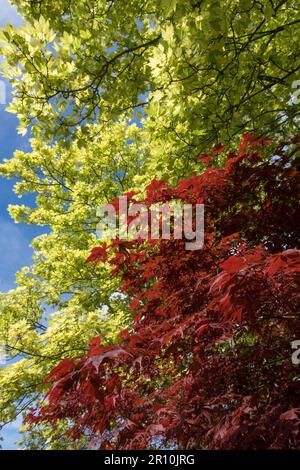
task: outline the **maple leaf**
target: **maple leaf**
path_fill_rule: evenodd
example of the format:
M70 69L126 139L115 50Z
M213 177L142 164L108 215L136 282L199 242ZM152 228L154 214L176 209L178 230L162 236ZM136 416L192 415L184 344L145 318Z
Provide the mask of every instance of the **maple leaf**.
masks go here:
M85 263L93 263L95 267L100 261L105 262L107 259L107 248L108 248L106 243L103 243L103 245L98 247L93 248L90 255L86 260Z
M220 266L227 272L231 274L234 274L242 270L246 265L246 260L245 260L239 256L235 255L229 258L224 262Z
M53 378L62 377L70 372L75 370L76 366L73 360L66 359L62 361L49 373L49 374L46 379L48 381L52 379Z
M212 159L213 158L211 154L202 154L197 157L197 158L200 162L206 165L210 163L211 163Z

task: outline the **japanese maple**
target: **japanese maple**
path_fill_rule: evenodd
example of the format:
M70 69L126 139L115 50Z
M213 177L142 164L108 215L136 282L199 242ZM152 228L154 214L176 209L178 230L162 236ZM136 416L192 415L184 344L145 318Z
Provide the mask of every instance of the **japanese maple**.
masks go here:
M275 150L270 139L257 139L252 135L245 135L238 151L228 151L218 144L209 154L197 157L208 167L199 174L180 181L175 187L169 187L167 182L155 180L147 187L145 198L133 193L128 194L129 202L138 201L149 207L154 203L176 201L192 204L205 203L205 240L203 250L191 251L185 250L185 240L117 240L95 247L87 261L95 264L110 263L113 275L119 277L121 290L131 301L132 327L121 332L118 344L102 346L100 337L93 340L86 355L61 362L46 379L50 384L46 406L31 412L27 419L32 423L47 421L54 426L59 419L68 418L73 424L71 434L75 439L84 434L101 449L141 449L157 446L173 446L183 449L268 449L300 447L300 404L299 369L291 361L291 340L300 339L299 304L299 281L300 261L299 238L299 173L297 167L298 137L282 143Z

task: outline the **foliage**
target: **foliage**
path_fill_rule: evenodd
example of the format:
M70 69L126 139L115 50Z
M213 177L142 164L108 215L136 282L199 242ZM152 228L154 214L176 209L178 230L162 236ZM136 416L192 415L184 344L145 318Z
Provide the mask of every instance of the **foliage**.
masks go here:
M154 203L178 200L188 204L205 203L205 244L203 250L187 251L184 240L118 239L94 249L87 261L101 268L107 261L114 269L113 275L120 278L123 291L130 297L134 324L121 332L117 345L105 345L98 336L93 339L86 354L62 361L52 370L47 379L51 384L46 404L37 410L32 410L27 419L31 423L49 423L55 428L58 419L67 419L74 424L70 432L74 438L89 436L90 442L102 449L144 449L159 442L164 446L175 446L181 448L243 449L298 448L300 434L299 373L291 361L291 341L299 337L299 281L300 261L299 238L299 137L283 143L271 154L269 139L259 139L246 134L237 153L218 146L209 154L198 156L208 162L208 168L198 176L193 175L170 188L164 181L153 180L147 189L143 203L150 207ZM137 200L137 194L131 193L131 203ZM226 155L221 166L220 155Z
M2 71L13 85L13 99L7 110L18 115L20 135L30 134L31 152L17 151L12 159L1 165L0 172L5 177L17 179L15 190L19 196L34 195L36 203L10 206L9 210L15 222L45 226L45 234L33 240L33 264L16 273L17 288L0 295L0 339L5 345L12 361L0 371L0 423L5 424L40 399L42 379L60 359L71 359L76 352L84 354L89 339L101 333L103 344L113 343L120 329L131 324L127 296L119 296L119 279L111 276L111 266L102 264L96 271L84 263L90 248L95 245L96 207L128 190L143 191L153 178L166 179L175 187L178 181L202 170L207 161L199 162L196 156L220 141L234 149L243 131L288 138L299 131L299 110L293 97L292 83L299 78L299 6L296 0L273 0L265 2L242 0L114 0L11 0L25 20L19 28L9 25L0 32L0 51L3 56ZM25 437L25 445L52 448L63 445L60 431L54 432L44 424ZM213 160L218 167L222 160L221 154ZM65 430L66 421L57 425Z
M9 25L1 34L2 52L6 58L4 73L12 81L14 88L14 99L9 109L19 116L21 134L30 126L35 135L50 142L56 137L68 142L71 135L87 144L87 124L96 122L102 125L103 132L107 132L107 124L122 117L130 121L136 117L142 120L144 140L149 144L149 167L144 170L142 180L149 180L149 175L177 178L195 170L194 156L216 142L235 144L243 132L286 135L299 129L299 108L292 98L292 85L299 77L299 3L295 0L258 2L250 0L167 0L131 1L83 0L78 1L58 0L54 3L50 0L13 0L26 19L26 24L16 29Z
M44 226L46 233L33 240L34 262L32 266L23 268L17 275L17 288L0 295L0 337L12 361L0 370L0 420L3 424L12 420L39 396L40 384L58 360L72 356L76 350L84 353L88 340L100 333L109 341L113 341L118 331L130 322L130 318L125 299L118 296L118 283L111 277L109 269L104 268L96 273L88 266L84 264L89 248L95 245L96 207L114 196L131 183L133 176L138 173L137 163L142 157L142 146L137 135L138 129L136 125L129 126L117 122L109 134L100 137L95 126L93 142L87 152L75 143L68 150L57 143L53 148L36 139L30 141L33 149L30 153L17 151L12 159L1 165L1 171L6 177L17 178L15 190L19 196L33 191L36 195L36 206L10 206L10 212L16 222L25 222ZM119 135L121 140L114 140ZM123 137L129 142L122 142Z

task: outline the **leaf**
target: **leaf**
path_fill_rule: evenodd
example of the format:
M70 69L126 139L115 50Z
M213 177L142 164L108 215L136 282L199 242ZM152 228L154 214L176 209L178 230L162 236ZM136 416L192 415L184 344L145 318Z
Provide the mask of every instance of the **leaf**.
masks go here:
M107 259L107 248L108 248L106 243L102 243L104 244L102 246L93 248L90 255L86 260L85 263L93 263L95 267L96 266L102 261L103 262L105 262Z
M231 274L235 274L245 268L246 264L246 261L242 258L240 256L234 255L229 258L223 263L221 265L222 268L227 272Z
M76 369L76 365L75 365L73 360L65 359L59 363L59 365L54 368L47 377L46 381L50 381L53 378L58 379L56 378L62 377L75 370Z

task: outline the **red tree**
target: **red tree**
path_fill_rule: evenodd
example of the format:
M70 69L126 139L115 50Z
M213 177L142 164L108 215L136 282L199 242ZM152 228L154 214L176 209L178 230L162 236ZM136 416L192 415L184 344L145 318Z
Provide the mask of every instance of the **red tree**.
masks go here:
M300 263L299 238L299 176L297 165L298 138L281 145L270 155L269 139L255 140L253 136L245 135L238 153L230 151L222 168L215 167L215 160L224 149L219 146L210 154L198 158L209 165L202 174L181 181L172 189L163 181L154 180L147 188L147 195L143 202L149 207L154 203L176 200L191 204L203 202L205 206L205 243L202 250L186 251L185 240L131 241L114 240L109 246L96 247L87 261L96 263L108 262L114 267L113 275L119 276L123 292L130 298L133 317L132 328L121 332L118 345L103 346L99 338L94 338L85 357L62 361L51 373L47 380L51 382L47 406L29 413L28 420L33 423L45 420L54 423L61 418L69 418L74 425L71 432L74 437L89 433L101 449L142 449L157 445L166 447L171 445L183 449L255 449L300 447L300 415L299 370L291 361L291 341L300 339L299 304L298 292ZM133 201L138 197L131 192L128 197Z

